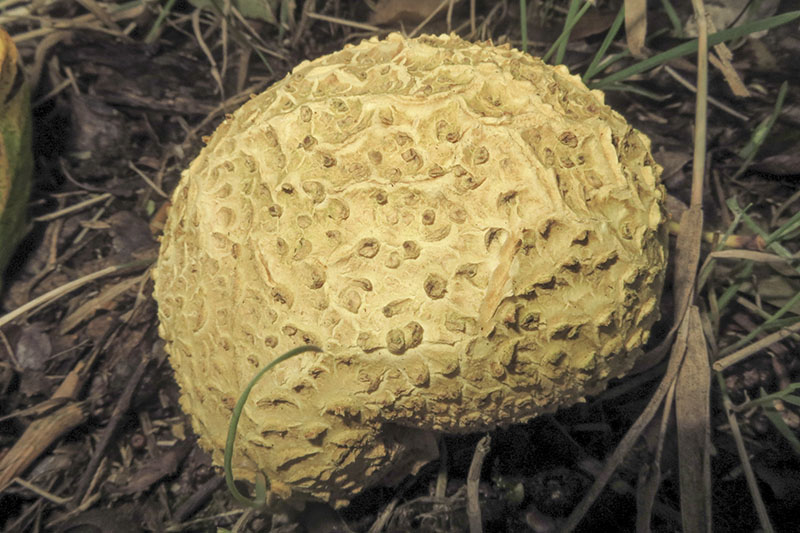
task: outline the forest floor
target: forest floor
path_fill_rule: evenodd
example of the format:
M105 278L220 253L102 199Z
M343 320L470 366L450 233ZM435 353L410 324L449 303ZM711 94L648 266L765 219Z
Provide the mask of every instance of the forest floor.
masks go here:
M447 462L433 462L399 486L368 489L340 512L314 505L298 516L243 509L226 490L222 471L200 447L178 402L179 393L158 329L149 268L156 256L169 193L216 126L254 93L260 93L299 64L368 37L398 31L415 34L456 32L464 38L522 47L520 3L513 1L485 2L456 1L429 17L437 2L344 0L268 2L284 14L282 25L266 16L248 18L195 7L212 1L0 1L0 23L17 42L33 92L35 180L30 206L31 228L7 272L0 302L0 474L11 475L7 485L0 484L0 529L7 531L267 531L320 533L338 531L468 531L466 475L482 434L444 438ZM709 377L711 460L709 491L715 531L756 531L768 517L776 531L800 531L800 418L792 384L800 381L798 322L800 174L800 33L797 20L730 43L728 78L714 64L710 68L705 186L702 201L705 217L701 264L727 230L744 238L728 259L722 256L708 269L696 296L712 362L779 331L788 332ZM478 490L484 531L558 531L643 410L668 369L666 357L646 371L613 381L606 393L526 424L493 431ZM628 77L622 86L605 87L606 102L651 139L675 223L691 201L697 54L687 54ZM633 531L645 511L654 532L682 530L676 414L649 424L576 530L581 531ZM577 74L585 72L623 3L609 0L589 9L572 31L561 61ZM653 56L689 40L676 31L693 14L690 1L651 2L645 54ZM528 2L528 52L543 56L562 32L570 2ZM668 282L651 344L655 346L673 326L672 282ZM784 82L790 89L765 140L748 160L745 152L773 112ZM610 53L624 54L603 75L634 64L623 31L611 43ZM791 2L774 1L769 12L748 15L751 21L787 13ZM724 401L737 405L773 392L780 398L726 411ZM660 456L660 486L648 499L655 458ZM673 5L680 25L672 26L663 6ZM755 226L779 243L756 238ZM746 217L733 211L731 199L747 211ZM783 256L783 263L747 253ZM216 3L243 8L247 1ZM39 297L35 307L11 315Z

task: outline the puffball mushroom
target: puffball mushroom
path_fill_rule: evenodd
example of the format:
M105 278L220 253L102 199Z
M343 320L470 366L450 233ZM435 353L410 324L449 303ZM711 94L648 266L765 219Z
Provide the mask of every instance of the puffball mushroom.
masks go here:
M287 501L319 499L341 507L363 488L398 479L435 455L435 432L474 433L525 421L596 393L632 367L658 315L666 258L664 193L647 139L562 66L553 67L506 45L467 42L452 34L408 39L393 33L383 40L374 38L298 66L288 75L226 118L182 177L175 191L154 274L162 336L182 392L181 401L205 449L221 464L232 407L254 374L276 356L303 343L320 345L325 353L306 353L279 365L254 387L239 424L234 474L241 478L262 470L270 478L272 495Z

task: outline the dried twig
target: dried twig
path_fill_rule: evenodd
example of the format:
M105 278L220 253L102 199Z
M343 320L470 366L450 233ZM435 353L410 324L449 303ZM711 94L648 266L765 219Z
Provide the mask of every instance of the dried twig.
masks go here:
M449 3L452 4L452 0L442 0L438 6L422 21L408 34L409 39L415 36Z
M11 449L5 454L0 462L0 492L6 489L13 479L24 472L33 462L59 438L84 422L88 416L88 402L72 402L43 418L32 422Z
M435 498L443 500L446 496L446 492L448 480L448 454L446 444L444 439L440 437L439 450L439 455L440 461L437 476L435 490L434 494Z
M749 345L725 357L714 362L712 367L716 371L721 371L729 367L774 344L800 331L800 321L788 327L784 328L769 335L760 340Z
M176 509L173 515L173 521L178 524L184 521L195 513L224 483L224 477L216 475L201 485L197 490L192 492L191 496Z
M34 222L45 222L77 212L91 206L106 201L113 196L109 193L105 193L100 195L93 197L63 209L34 218Z

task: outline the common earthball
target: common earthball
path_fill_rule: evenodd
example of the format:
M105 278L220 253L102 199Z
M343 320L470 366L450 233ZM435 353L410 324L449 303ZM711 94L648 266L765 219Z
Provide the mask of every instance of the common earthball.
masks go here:
M220 465L233 405L254 374L279 354L303 344L317 344L325 353L307 353L282 363L255 385L239 425L234 465L237 478L265 472L274 496L285 501L322 500L341 507L364 488L399 479L435 455L434 434L484 431L517 423L580 401L631 369L658 316L666 259L664 193L647 139L563 66L552 66L508 46L468 42L452 34L407 39L392 33L298 65L291 73L226 118L182 177L173 195L154 276L161 331L182 394L181 403L204 447Z

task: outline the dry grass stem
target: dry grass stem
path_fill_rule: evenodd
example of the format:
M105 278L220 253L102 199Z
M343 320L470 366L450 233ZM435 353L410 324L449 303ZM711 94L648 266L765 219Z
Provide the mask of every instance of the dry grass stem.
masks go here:
M41 497L46 499L57 505L62 506L67 504L70 500L69 498L61 498L21 478L17 477L12 480L12 481Z
M800 322L799 322L768 335L762 339L754 343L714 362L712 367L715 371L720 372L733 365L742 361L780 341L800 331Z
M477 442L467 476L467 514L469 522L469 529L470 533L481 533L483 529L479 496L479 487L482 467L485 459L491 448L491 437L487 434Z
M675 397L678 447L680 468L679 475L681 510L684 531L711 532L711 481L710 458L710 393L711 375L705 339L698 308L693 304L689 311L689 334L686 354L676 381L677 388Z
M31 311L40 310L44 307L51 304L58 299L96 280L109 275L122 273L134 269L140 268L152 264L154 259L140 260L120 265L110 266L67 283L40 296L30 301L14 310L0 317L0 327Z
M376 34L386 33L385 31L376 26L364 23L349 20L317 13L309 13L308 16L313 19L319 20L363 30Z
M442 0L437 7L414 28L408 35L409 38L413 38L441 11L444 7L449 5L449 11L452 10L454 0Z
M110 199L113 196L109 193L105 193L98 196L93 197L63 209L34 218L34 222L48 222L64 216L69 215Z
M165 199L169 199L169 195L166 193L142 171L131 161L128 162L128 167L132 170L150 187L160 196Z
M744 114L739 112L715 98L708 96L708 102L719 109L740 120L746 123L750 122L751 118ZM669 65L665 65L664 70L675 80L690 91L696 94L697 90L694 84L688 81Z

